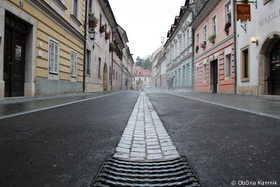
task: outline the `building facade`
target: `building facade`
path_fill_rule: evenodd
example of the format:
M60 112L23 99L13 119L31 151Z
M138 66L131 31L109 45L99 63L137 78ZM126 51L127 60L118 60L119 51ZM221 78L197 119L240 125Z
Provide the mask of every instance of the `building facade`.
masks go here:
M280 95L280 19L280 1L266 0L260 0L256 2L248 4L251 10L251 20L238 20L236 23L237 43L237 48L236 52L237 56L236 62L237 62L237 94L256 95Z
M123 50L123 58L122 75L122 89L131 89L132 87L132 82L133 78L134 78L132 73L133 71L132 66L133 68L134 61L130 52L130 50L127 44Z
M153 81L152 80L152 72L149 70L143 69L142 67L138 66L133 66L133 77L134 75L133 82L133 87L137 90L146 88L151 86Z
M0 2L0 69L0 97L28 96L43 95L48 95L77 92L82 92L83 85L84 37L84 32L85 6L84 1L57 1L53 0L31 1L4 0Z
M175 77L173 84L174 88L188 88L192 87L193 78L192 71L193 67L192 62L193 58L192 35L193 31L192 30L191 24L193 17L192 13L189 6L188 1L186 1L186 4L180 8L180 15L175 17L174 24L171 25L171 29L169 30L167 35L168 39L164 46L166 49L166 76L165 80L167 80L171 77Z
M152 58L153 72L152 70L153 78L153 88L166 88L166 52L165 48L163 46L161 47L153 53Z
M87 60L85 64L86 68L85 85L85 92L102 91L124 89L126 82L131 84L132 78L132 67L133 61L131 61L132 58L128 47L126 44L128 40L125 30L118 25L116 21L108 0L92 0L88 2L89 4L89 11L88 23L91 17L95 17L94 18L96 22L93 28L88 24L87 31L87 41L86 46Z
M194 64L193 69L194 87L194 91L214 93L235 93L235 55L233 14L232 12L233 0L214 0L210 1L205 1L203 6L201 4L196 5L196 15L192 25L194 28Z

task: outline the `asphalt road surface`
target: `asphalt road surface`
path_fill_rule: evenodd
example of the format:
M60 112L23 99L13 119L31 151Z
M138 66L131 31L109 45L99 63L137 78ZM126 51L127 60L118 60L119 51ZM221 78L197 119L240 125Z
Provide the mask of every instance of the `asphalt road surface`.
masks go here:
M185 156L196 173L201 184L206 187L229 186L273 186L280 185L280 120L224 107L174 96L165 93L161 94L157 93L148 93L147 95L154 106L166 129L178 150L181 156ZM264 185L264 182L269 182L270 185Z
M1 152L0 157L1 162L0 167L0 186L3 187L65 187L82 187L89 186L100 168L105 158L113 154L132 111L139 94L139 92L126 92L72 104L50 109L13 117L1 119L0 124L1 129L0 134L1 139L0 148Z
M1 151L0 158L0 186L7 187L13 186L42 187L60 186L75 187L89 187L107 157L113 155L135 104L139 95L139 91L126 91L80 102L48 109L0 119L0 135L1 139L0 146ZM280 120L220 106L176 96L165 93L147 92L149 98L181 156L185 156L188 162L196 174L202 186L275 186L275 181L279 186L280 160ZM271 182L272 185L262 185L262 182Z

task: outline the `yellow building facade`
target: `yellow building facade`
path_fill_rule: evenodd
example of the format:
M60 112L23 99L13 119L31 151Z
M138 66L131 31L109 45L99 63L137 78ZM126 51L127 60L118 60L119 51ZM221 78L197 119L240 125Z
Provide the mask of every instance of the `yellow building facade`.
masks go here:
M84 25L86 4L85 0L45 0L40 1L24 0L0 0L0 98L6 97L25 96L48 95L83 92L83 84L84 42Z

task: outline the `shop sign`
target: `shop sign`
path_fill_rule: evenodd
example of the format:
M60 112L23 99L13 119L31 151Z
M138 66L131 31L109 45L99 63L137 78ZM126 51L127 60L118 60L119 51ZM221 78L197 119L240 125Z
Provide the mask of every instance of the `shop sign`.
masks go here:
M263 4L265 4L269 2L271 0L263 0Z
M251 17L250 4L237 4L236 6L237 16L236 14L237 21L251 21Z

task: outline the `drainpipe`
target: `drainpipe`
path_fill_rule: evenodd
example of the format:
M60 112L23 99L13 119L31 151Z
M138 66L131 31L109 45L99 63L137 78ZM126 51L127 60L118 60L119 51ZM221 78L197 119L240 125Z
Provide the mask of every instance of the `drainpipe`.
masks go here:
M191 25L192 37L192 65L191 69L192 75L192 82L191 89L194 90L194 45L195 47L194 42L195 33L194 35L194 29L192 25L193 21L194 21L195 17L193 9L192 9L189 7L188 6L187 10L192 13L192 21L190 25Z
M235 74L234 81L234 94L237 94L237 61L236 56L237 58L236 50L237 52L236 48L237 44L236 26L236 4L235 0L233 0L233 15L234 31L234 76Z
M111 76L110 74L111 78L111 92L113 89L113 51L111 51Z
M87 35L87 25L88 9L88 0L86 0L85 16L84 27L84 52L83 67L83 93L85 93L85 82L86 72L85 68L87 55L87 47L86 49L87 37L86 39Z

